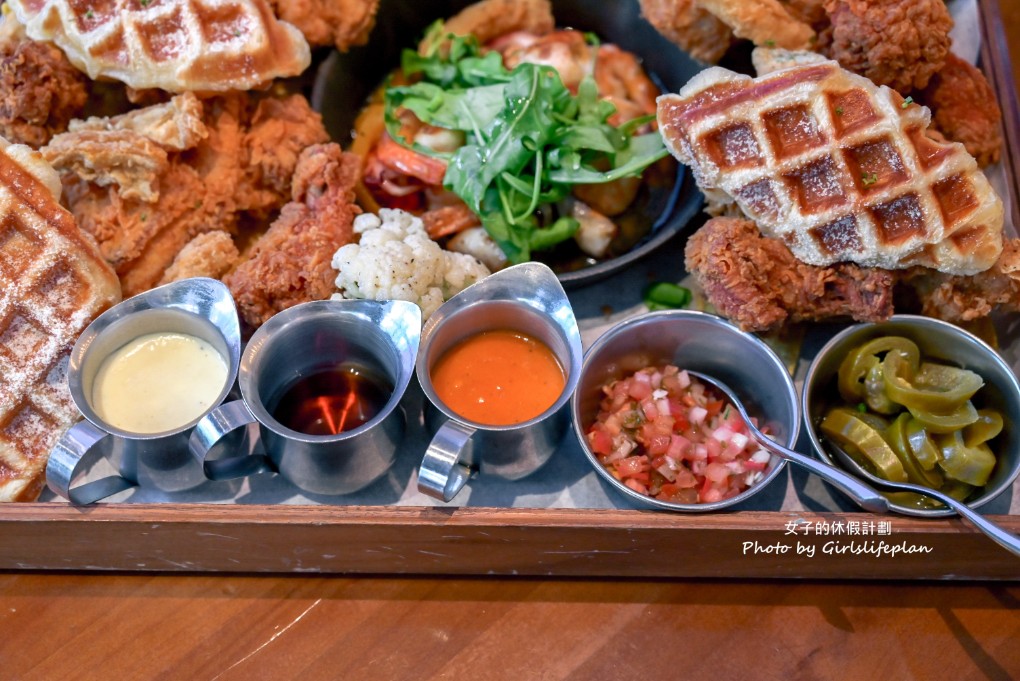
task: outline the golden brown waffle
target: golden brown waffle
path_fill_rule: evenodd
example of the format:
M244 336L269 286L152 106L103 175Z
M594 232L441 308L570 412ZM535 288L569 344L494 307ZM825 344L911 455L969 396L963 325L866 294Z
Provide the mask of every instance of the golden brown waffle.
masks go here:
M710 68L694 78L676 95L666 95L658 99L658 122L667 145L676 158L689 165L711 204L735 203L768 235L782 239L800 260L818 266L849 260L867 266L894 269L920 265L955 274L972 274L992 266L1002 249L1003 205L963 145L937 142L927 136L930 111L845 70L832 60L780 70L754 79L720 68Z
M68 390L66 371L69 354L77 337L95 316L121 298L116 275L101 257L95 244L80 231L70 213L57 204L60 187L58 175L39 156L22 145L10 145L0 137L0 501L35 499L41 490L48 453L63 430L79 417Z
M117 79L135 88L158 88L173 92L247 90L276 78L297 75L310 64L310 48L301 33L292 25L278 21L265 0L7 0L31 39L56 42L73 64L94 79L101 76Z

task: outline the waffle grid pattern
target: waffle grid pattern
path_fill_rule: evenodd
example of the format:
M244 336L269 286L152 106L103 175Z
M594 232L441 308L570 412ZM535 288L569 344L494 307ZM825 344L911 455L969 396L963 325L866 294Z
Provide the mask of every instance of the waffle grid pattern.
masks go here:
M310 64L310 48L301 33L291 25L277 20L265 0L8 0L30 38L56 42L74 64L94 79L101 76L116 78L135 88L160 88L168 91L250 89L274 78L297 75Z
M870 266L897 268L921 265L959 274L972 274L992 266L1001 251L1002 205L972 157L959 145L936 142L925 135L930 118L928 109L906 101L893 91L842 70L833 61L788 69L753 80L719 68L705 74L695 86L660 101L659 123L677 158L691 165L699 184L715 198L721 189L769 235L783 239L800 260L820 266L847 260Z
M0 500L36 497L41 486L47 456L58 435L79 416L67 387L67 368L70 351L78 335L98 312L115 301L116 278L94 279L99 254L81 253L81 242L66 236L68 229L77 230L72 217L53 203L56 217L42 214L7 186L0 186L0 281L4 282L0 290ZM17 179L30 182L26 174ZM48 191L39 183L37 191Z

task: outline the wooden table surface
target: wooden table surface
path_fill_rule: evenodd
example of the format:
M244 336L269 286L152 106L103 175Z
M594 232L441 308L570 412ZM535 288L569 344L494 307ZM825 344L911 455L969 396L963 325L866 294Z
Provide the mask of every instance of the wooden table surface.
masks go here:
M0 573L0 679L218 679L474 679L718 679L1020 679L1020 584L844 583L404 578ZM1012 55L1020 55L1020 2L1000 0Z
M407 679L529 680L534 679L796 679L1015 679L1020 677L1020 585L659 582L492 579L85 575L0 574L0 679Z

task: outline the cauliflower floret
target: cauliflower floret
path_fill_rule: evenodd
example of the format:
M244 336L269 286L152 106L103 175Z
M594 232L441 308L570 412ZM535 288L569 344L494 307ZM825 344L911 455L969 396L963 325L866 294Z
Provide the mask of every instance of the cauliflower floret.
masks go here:
M354 231L361 235L359 243L345 245L334 254L331 265L339 272L335 283L340 292L333 295L334 299L403 300L418 303L426 320L447 299L489 274L489 270L473 257L444 250L427 235L421 219L402 210L381 209L378 215L364 213L354 219Z

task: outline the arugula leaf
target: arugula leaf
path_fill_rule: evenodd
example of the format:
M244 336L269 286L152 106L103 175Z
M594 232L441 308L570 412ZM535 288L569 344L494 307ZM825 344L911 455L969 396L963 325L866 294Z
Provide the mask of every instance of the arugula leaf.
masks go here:
M405 75L421 79L414 85L386 88L386 129L395 140L419 152L448 159L443 186L458 195L481 219L484 227L513 263L528 261L532 250L546 249L572 236L580 226L576 219L562 216L550 225L541 225L536 214L538 207L557 203L568 196L574 184L597 184L639 174L649 165L669 154L658 133L635 136L636 131L655 117L650 115L614 128L606 121L617 111L613 104L600 98L595 81L589 76L580 83L576 97L566 89L556 71L547 66L524 63L508 72L496 51L483 54L475 38L447 34L440 21L428 30L421 52L405 51L401 64ZM465 132L466 143L452 154L440 154L400 137L401 122L396 114L399 109L409 110L425 124Z
M401 69L405 76L423 75L426 81L444 88L459 87L470 87L508 81L510 72L504 67L501 55L494 50L483 54L475 36L459 36L446 33L442 21L437 21L429 28L423 41L424 48L423 53L405 48L401 56Z
M550 67L522 64L513 71L511 80L506 86L506 105L489 127L481 131L484 139L467 144L455 153L449 164L443 186L454 192L477 213L481 214L481 202L488 188L501 173L519 174L533 158L536 151L548 144L556 127L552 112L558 103L561 107L571 96L554 70Z
M394 111L399 107L409 109L424 123L438 127L468 132L488 128L505 105L505 85L492 85L449 91L427 81L410 86L388 88L385 94L386 111ZM394 118L392 122L393 128L388 124L390 135L396 139L395 131L399 131L399 122Z
M628 176L638 176L649 165L667 156L668 152L663 143L661 136L657 132L634 137L627 148L616 154L614 166L606 171L598 171L588 167L561 167L548 171L548 177L551 182L574 184L595 184L609 182Z

